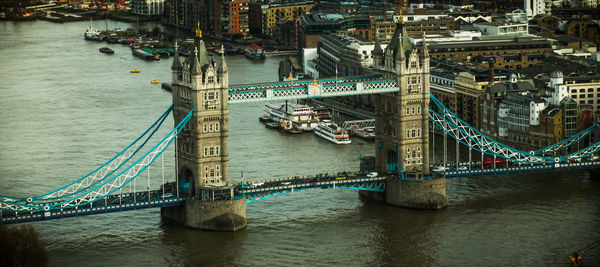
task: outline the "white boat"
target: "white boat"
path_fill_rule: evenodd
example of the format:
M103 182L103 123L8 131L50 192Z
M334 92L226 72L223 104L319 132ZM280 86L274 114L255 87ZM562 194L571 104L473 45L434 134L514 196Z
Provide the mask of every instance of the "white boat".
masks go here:
M352 125L351 128L352 133L364 139L369 140L374 140L375 136L375 129L370 127L368 128L362 128L357 125Z
M304 105L289 104L285 103L286 104L269 104L265 105L265 111L269 118L273 121L279 121L284 120L291 121L293 127L302 131L312 131L317 127L318 119L315 118L315 113L310 106Z
M101 34L101 32L93 27L91 22L84 34L84 38L85 40L102 41L103 37Z
M323 138L336 144L350 144L351 142L348 132L344 129L338 126L334 123L329 120L325 120L318 123L318 125L315 129L315 134Z

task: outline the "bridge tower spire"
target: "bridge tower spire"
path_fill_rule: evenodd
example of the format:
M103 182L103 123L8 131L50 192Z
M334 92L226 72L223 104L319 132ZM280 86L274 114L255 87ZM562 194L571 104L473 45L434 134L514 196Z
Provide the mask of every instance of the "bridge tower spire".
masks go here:
M215 62L209 59L208 54L199 29L196 30L196 43L193 54L183 64L179 64L179 58L176 54L172 67L173 77L172 86L174 122L176 126L189 112L193 110L193 114L189 121L177 138L176 159L179 193L187 196L185 205L180 207L168 207L161 210L163 216L184 223L188 226L196 228L221 231L235 231L246 226L244 199L233 199L234 193L234 185L229 182L228 125L229 114L228 101L228 71L224 56L221 57L221 65L217 68Z
M373 64L384 77L396 79L400 92L377 95L375 99L376 129L376 162L375 166L378 172L390 174L391 178L386 181L386 201L394 205L418 208L440 208L446 206L445 179L433 179L429 166L429 124L428 111L430 99L429 66L429 55L425 40L422 46L418 47L410 42L409 36L401 19L397 24L392 39L385 49L383 56L383 65Z

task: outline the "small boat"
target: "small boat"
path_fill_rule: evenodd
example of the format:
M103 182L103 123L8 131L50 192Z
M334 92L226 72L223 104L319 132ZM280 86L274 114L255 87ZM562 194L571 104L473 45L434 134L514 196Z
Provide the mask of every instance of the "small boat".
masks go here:
M86 40L97 41L101 41L103 40L103 36L100 31L92 27L92 21L84 33L84 39Z
M114 54L114 50L111 49L107 47L103 47L98 50L101 52L107 54Z
M133 73L138 73L141 71L138 69L131 69L130 72Z
M356 135L366 140L374 140L375 136L375 132L374 128L368 127L370 128L364 128L360 127L357 125L352 125L351 128L351 132Z
M350 144L351 142L349 135L346 130L338 126L334 123L329 120L325 120L318 123L317 127L314 131L316 135L323 138L336 144Z
M270 122L271 120L272 122L271 117L268 113L263 114L260 118L259 116L259 121L263 123Z
M157 80L153 80L152 79L151 84L157 84L160 82Z
M283 119L279 121L279 126L282 131L286 133L294 134L298 134L302 133L302 130L295 128L290 120L283 120Z
M267 122L266 124L265 122L265 126L266 128L275 129L279 129L279 123L277 122Z
M251 59L265 59L264 50L262 47L253 43L251 44L250 44L244 53L245 56Z
M172 85L169 83L165 83L167 82L161 84L161 88L167 91L171 92L172 90Z

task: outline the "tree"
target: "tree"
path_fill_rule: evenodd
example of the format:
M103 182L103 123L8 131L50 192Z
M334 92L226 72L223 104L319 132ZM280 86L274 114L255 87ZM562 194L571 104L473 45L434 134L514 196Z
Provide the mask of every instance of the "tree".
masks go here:
M43 266L47 265L48 259L48 253L44 243L40 240L38 232L30 225L22 225L19 227L7 227L4 225L0 225L0 266Z

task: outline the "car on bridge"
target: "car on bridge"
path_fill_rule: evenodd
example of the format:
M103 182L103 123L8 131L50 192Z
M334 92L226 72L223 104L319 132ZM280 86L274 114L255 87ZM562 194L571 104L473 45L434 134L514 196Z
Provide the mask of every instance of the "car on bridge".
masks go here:
M378 173L376 172L369 172L366 176L370 178L373 178L378 176Z
M444 172L446 169L447 168L443 166L440 166L433 168L432 171L437 172Z

